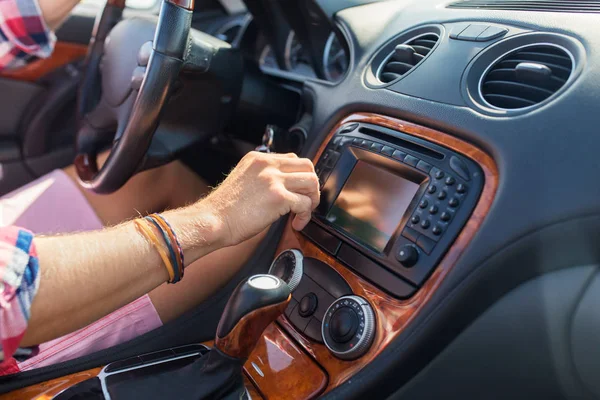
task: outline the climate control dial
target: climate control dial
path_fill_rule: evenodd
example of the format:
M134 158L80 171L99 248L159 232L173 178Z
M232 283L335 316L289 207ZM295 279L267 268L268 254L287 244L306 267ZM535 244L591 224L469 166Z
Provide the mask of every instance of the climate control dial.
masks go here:
M302 252L296 249L288 249L278 255L271 265L268 273L278 277L287 283L291 293L296 289L299 284L303 274L303 256Z
M352 360L358 358L367 352L373 341L375 334L375 318L372 308L366 300L359 296L352 295L340 297L332 303L326 312L322 324L322 335L325 343L328 348L336 357L346 360Z

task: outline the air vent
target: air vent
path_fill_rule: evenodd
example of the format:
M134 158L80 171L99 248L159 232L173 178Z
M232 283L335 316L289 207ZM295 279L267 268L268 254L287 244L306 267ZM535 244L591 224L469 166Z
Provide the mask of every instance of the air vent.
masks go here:
M588 13L600 13L600 1L596 0L538 0L534 1L522 0L462 0L450 4L448 8L465 8L488 9L505 10L528 11L557 12Z
M385 60L377 76L380 82L385 83L389 83L399 79L405 75L423 60L433 49L440 37L434 33L430 33L418 36L402 44L398 44Z
M572 59L568 52L560 47L549 45L530 45L511 52L503 57L489 68L481 80L480 85L481 96L490 105L497 108L509 110L519 109L533 106L547 99L560 89L570 77L573 67Z

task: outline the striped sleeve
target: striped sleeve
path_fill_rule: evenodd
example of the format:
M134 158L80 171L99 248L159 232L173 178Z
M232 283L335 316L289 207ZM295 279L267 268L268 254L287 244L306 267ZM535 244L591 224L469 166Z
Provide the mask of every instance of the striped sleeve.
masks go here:
M48 58L52 52L56 38L44 22L37 0L0 0L0 70L17 68L36 58Z
M16 352L25 333L30 315L31 304L38 290L40 278L38 260L32 233L19 227L0 227L0 360L10 360Z

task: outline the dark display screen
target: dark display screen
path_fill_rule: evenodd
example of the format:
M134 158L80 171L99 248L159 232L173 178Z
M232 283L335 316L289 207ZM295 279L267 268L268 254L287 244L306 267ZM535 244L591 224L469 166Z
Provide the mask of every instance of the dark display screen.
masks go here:
M362 161L358 161L349 177L326 217L328 221L344 231L354 238L377 251L381 252L386 246L419 188L418 184Z

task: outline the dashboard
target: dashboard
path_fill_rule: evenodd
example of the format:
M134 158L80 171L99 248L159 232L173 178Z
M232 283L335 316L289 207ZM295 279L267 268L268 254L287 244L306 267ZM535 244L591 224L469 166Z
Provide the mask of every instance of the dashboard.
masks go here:
M359 397L375 391L389 394L397 390L398 398L438 398L449 392L465 393L465 397L479 397L543 398L589 390L600 397L585 371L594 364L587 355L568 352L553 360L548 359L569 337L551 335L539 319L519 316L519 304L509 302L514 291L526 291L527 304L571 329L582 329L557 310L542 293L528 287L557 273L573 276L581 265L600 261L588 248L591 232L600 227L597 217L600 187L590 179L600 172L596 157L600 71L597 2L551 2L406 0L349 4L330 14L331 29L321 40L321 63L328 72L322 75L304 36L285 31L280 63L267 34L253 42L252 59L267 76L302 93L302 115L298 120L307 135L302 154L312 157L321 175L327 210L316 212L311 230L299 235L287 231L277 250L298 249L336 270L373 308L379 329L370 352L352 361L339 361L321 340L311 320L301 319L291 309L278 328L326 371L329 381L320 389L339 397ZM354 225L331 223L341 215L332 213L337 198L344 197L343 185L368 187L352 181L351 174L340 172L343 153L414 181L416 194L405 203L393 193L398 210L385 211L393 228L365 235ZM441 145L444 164L454 157L476 163L467 170L480 169L481 187L464 210L463 220L446 225L438 220L445 209L430 213L431 202L421 213L419 205L425 194L447 207L448 198L441 200L422 182L435 182L436 176L416 167L419 160L461 178L448 164L439 166L435 154L414 147L422 139L430 151ZM534 389L518 379L514 364L523 363L549 377ZM578 309L578 299L593 295L582 286L568 284L569 308ZM405 245L414 246L419 257L415 268L402 264L399 250ZM433 239L432 228L439 225L445 244L431 248L422 237ZM413 157L396 167L390 162L396 149ZM352 142L337 150L332 138L350 135ZM468 368L469 377L459 372L465 357L479 368ZM388 210L389 197L378 188L382 200L377 209ZM318 161L328 152L338 158L337 164ZM350 133L339 131L350 122L361 125ZM532 341L532 332L558 342ZM568 376L580 382L567 387L560 382ZM595 340L581 336L578 340L591 345ZM363 172L374 180L378 173L372 170ZM274 342L278 336L272 331L265 336ZM494 365L494 373L487 373L486 362ZM487 314L501 306L494 319ZM386 239L372 239L383 232ZM469 188L477 186L471 176ZM502 338L512 337L509 346ZM391 153L381 154L386 145ZM534 360L548 360L543 366Z

